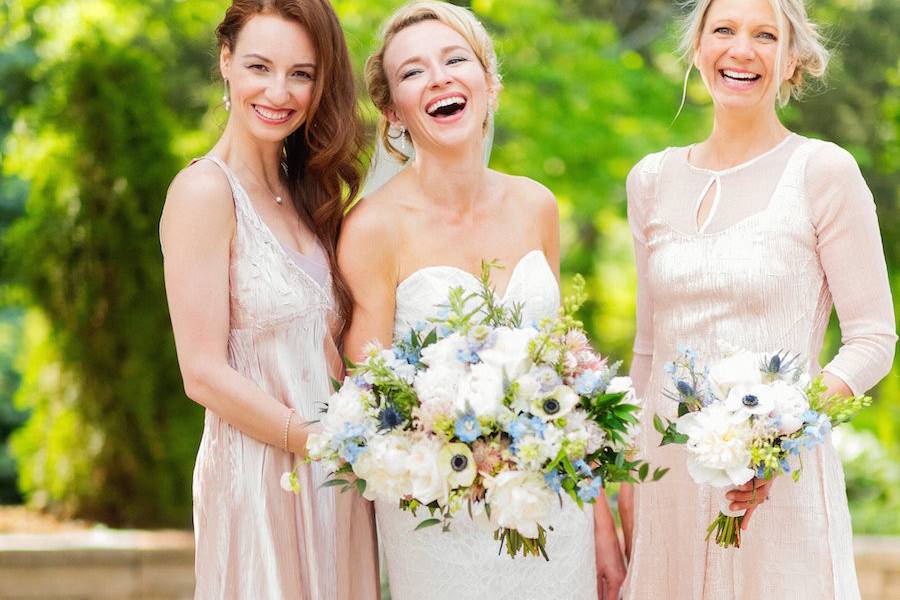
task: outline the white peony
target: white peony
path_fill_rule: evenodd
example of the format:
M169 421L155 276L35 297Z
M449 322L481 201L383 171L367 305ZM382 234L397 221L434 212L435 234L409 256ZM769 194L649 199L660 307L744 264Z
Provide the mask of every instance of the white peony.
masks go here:
M566 418L565 432L565 436L568 441L573 453L569 457L575 459L582 457L585 453L592 453L603 447L607 440L605 432L593 421L587 418L587 414L582 411L575 411ZM582 456L575 457L576 449Z
M460 413L472 409L477 417L485 417L496 418L503 407L502 401L504 394L502 373L494 366L484 363L477 363L471 367L468 373L460 380L456 403L456 408Z
M761 361L760 355L744 350L740 350L714 363L709 370L709 380L720 400L726 398L733 387L738 384L749 385L757 384L762 382L762 373L760 369Z
M631 404L638 404L638 400L636 396L632 379L626 376L620 377L613 377L607 386L606 393L612 394L617 393L625 393L624 402Z
M495 336L493 345L478 352L482 362L496 368L510 380L514 380L528 371L531 365L528 349L531 341L538 333L534 330L529 328L525 329L516 329L505 327L495 329Z
M361 454L354 464L353 469L357 476L366 481L365 499L372 500L378 497L391 501L398 501L402 497L410 494L411 484L409 471L407 467L410 455L410 440L405 434L392 433L385 435L377 435L370 438L367 450Z
M689 455L687 465L689 473L695 482L720 487L744 484L753 477L754 471L748 467L751 458L750 451L752 433L746 414L732 412L723 403L714 403L697 412L685 414L676 421L676 429L689 437L686 446Z
M540 392L540 384L534 375L533 370L515 379L516 388L516 393L511 404L513 409L517 412L521 412L528 411L531 404L537 397Z
M361 388L355 384L351 378L346 377L340 389L330 397L326 414L322 420L323 426L326 431L336 432L343 429L346 423L357 425L366 422L366 411L369 407L372 400L370 392Z
M414 388L421 405L452 406L458 394L460 378L465 374L464 370L451 367L442 364L438 364L418 373L414 383Z
M524 470L540 470L549 462L556 457L562 444L564 435L562 431L551 426L544 431L543 437L532 435L524 435L515 442L514 461Z
M421 354L421 362L430 367L440 366L446 368L450 368L459 370L463 370L465 366L459 359L459 353L468 351L468 343L466 339L458 333L454 333L422 349Z
M772 384L774 400L774 406L772 414L778 424L778 433L784 435L789 435L799 430L803 425L802 415L809 409L808 397L800 386L778 381Z
M539 525L545 526L558 497L549 489L541 472L517 471L505 471L493 478L485 478L484 482L487 489L486 501L490 506L491 522L498 528L515 529L526 538L537 538Z
M412 444L409 452L407 467L409 472L410 488L411 495L424 504L428 504L435 500L445 501L447 494L447 478L442 472L439 462L439 454L442 446L441 442L431 436L423 436Z

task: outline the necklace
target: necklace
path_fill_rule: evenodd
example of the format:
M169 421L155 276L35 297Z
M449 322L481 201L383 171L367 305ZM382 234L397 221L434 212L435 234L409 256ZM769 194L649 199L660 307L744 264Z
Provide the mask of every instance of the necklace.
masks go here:
M253 171L247 167L246 163L241 160L242 163L247 172L251 174L258 185L265 188L279 206L283 205L283 197L272 192L271 187L265 182L261 181Z

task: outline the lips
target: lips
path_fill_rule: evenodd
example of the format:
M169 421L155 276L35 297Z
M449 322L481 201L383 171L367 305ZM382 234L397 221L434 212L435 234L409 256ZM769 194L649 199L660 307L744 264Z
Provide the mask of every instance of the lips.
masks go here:
M467 104L467 99L462 94L454 93L441 96L432 100L426 105L425 110L427 114L432 117L438 119L451 117L457 115L463 111Z
M295 111L292 109L275 109L261 106L261 105L254 104L252 107L257 116L264 122L270 124L281 124L287 122L291 118Z
M730 69L721 69L719 72L722 77L729 80L743 83L746 82L753 82L760 79L761 75L749 71Z

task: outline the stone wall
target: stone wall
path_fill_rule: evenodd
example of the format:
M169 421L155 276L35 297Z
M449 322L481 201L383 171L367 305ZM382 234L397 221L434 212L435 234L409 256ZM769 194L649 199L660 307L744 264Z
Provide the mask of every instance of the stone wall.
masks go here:
M190 600L193 593L193 539L189 532L172 531L156 532L92 529L57 533L0 535L0 600ZM860 537L855 539L857 568L863 600L900 600L900 538Z

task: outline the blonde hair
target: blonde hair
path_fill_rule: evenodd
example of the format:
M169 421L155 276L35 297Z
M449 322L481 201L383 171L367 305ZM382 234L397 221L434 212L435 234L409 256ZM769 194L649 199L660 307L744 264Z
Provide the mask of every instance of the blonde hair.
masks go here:
M799 99L804 91L806 77L820 78L824 76L830 57L830 52L826 49L823 38L817 25L809 19L803 0L768 0L776 17L778 32L775 72L779 74L784 72L787 61L792 60L795 67L790 78L781 83L776 93L776 101L779 107L786 105L791 97ZM693 65L708 10L714 0L695 0L686 4L691 8L682 22L679 50L688 67L685 76L681 107L684 105L688 79Z
M419 1L409 3L398 9L386 22L382 30L380 47L368 58L365 68L365 79L368 93L374 104L382 114L379 120L377 138L391 155L403 162L407 161L407 156L398 151L391 142L390 125L385 113L393 105L388 79L384 67L384 56L386 49L395 36L403 29L422 22L432 20L440 22L460 34L470 46L488 77L490 92L489 111L497 110L497 97L502 87L497 58L491 38L479 20L467 9L444 2L436 1ZM404 131L403 135L409 138L409 133Z

